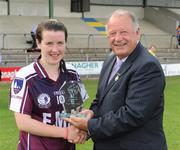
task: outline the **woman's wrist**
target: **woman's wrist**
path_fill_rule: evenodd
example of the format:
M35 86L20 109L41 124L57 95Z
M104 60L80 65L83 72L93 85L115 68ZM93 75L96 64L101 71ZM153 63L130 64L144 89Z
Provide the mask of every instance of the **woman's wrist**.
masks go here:
M68 138L68 127L66 128L64 128L64 139L67 140Z

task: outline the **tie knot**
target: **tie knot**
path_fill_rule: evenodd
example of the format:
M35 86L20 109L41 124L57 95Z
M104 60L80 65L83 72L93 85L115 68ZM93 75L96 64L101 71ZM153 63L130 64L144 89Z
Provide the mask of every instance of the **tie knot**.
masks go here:
M115 63L109 78L108 84L115 75L120 68L123 62L122 60L118 59L117 59Z
M119 59L117 59L115 65L117 68L120 68L121 64L122 66L123 61Z

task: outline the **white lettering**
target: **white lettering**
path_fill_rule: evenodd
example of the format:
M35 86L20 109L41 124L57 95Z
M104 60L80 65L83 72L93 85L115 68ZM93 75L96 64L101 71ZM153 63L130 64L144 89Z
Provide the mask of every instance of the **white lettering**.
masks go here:
M51 113L43 113L43 123L48 124L49 123L50 125L51 122L51 118L50 120L51 116Z
M64 104L65 103L65 99L63 95L59 95L61 96L56 96L57 100L57 104L59 105L60 104Z
M2 78L11 78L9 79L13 80L17 71L18 70L15 70L11 72L10 71L6 72L2 72Z
M56 118L55 122L55 126L62 127L68 127L69 124L67 122L60 118L60 113L61 112L57 111L55 113L55 118ZM43 123L47 124L51 124L52 123L51 118L52 117L51 113L43 113Z
M60 100L58 95L56 96L57 100L57 104L59 105L60 104Z
M55 114L56 122L55 121L55 126L62 127L68 127L68 123L60 118L60 112L58 110Z

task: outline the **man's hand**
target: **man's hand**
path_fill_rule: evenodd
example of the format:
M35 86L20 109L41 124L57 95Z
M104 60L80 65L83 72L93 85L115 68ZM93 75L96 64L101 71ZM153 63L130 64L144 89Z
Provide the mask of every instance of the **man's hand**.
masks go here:
M94 115L93 111L88 109L84 109L80 112L83 114L88 118L91 119Z
M86 117L81 118L77 117L63 118L63 119L76 127L82 130L87 131L88 129L88 120L92 118L94 114L93 111L87 109L85 110L84 110L80 113L85 114Z
M79 143L77 144L81 144L85 143L87 137L87 133L84 131L80 130L77 128L71 125L72 126L69 126L67 130L68 130L68 133L67 140L72 143L76 144Z

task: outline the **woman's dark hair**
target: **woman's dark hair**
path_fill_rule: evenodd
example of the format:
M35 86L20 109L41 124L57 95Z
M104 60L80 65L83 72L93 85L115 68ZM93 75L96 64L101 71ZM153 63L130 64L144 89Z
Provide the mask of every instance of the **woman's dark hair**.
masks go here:
M64 24L58 20L56 19L51 19L47 20L38 24L36 32L36 38L40 44L42 40L42 32L46 30L47 31L63 31L65 34L65 40L67 43L67 39L68 35L67 30Z
M51 19L44 21L39 24L38 24L36 32L36 38L40 44L42 40L42 35L43 31L63 31L65 35L65 41L67 42L68 35L67 30L64 24L58 20L56 19ZM66 62L62 59L60 62L60 66L61 70L62 71L66 73L67 71L65 63Z

